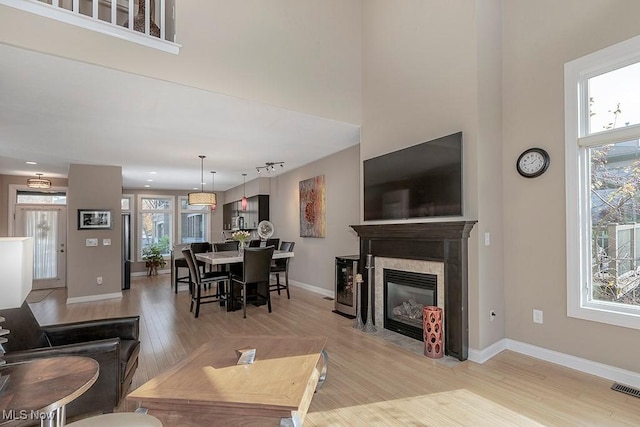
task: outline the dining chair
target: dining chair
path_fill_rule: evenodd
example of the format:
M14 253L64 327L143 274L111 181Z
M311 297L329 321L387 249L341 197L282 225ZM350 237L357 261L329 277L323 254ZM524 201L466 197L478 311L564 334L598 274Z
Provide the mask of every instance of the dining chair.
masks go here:
M255 248L249 247L244 250L242 275L232 274L232 294L235 284L241 286L242 297L243 317L246 318L247 285L252 284L256 285L256 299L265 298L267 303L269 313L273 312L272 311L269 288L271 262L274 251L274 247ZM260 285L264 285L265 295L260 295Z
M190 288L191 296L190 313L193 309L195 304L195 319L199 316L200 305L206 303L219 302L222 306L228 298L228 293L226 283L229 283L229 273L215 271L207 272L201 272L197 265L195 254L191 248L185 248L182 252L191 272L191 279ZM203 295L203 288L209 284L209 291ZM215 291L211 291L211 282L216 284Z
M253 239L249 241L248 247L260 247L261 245L261 240L259 239Z
M235 240L230 240L232 241L219 242L213 243L213 251L215 252L228 251L237 251L239 246L239 241Z
M184 283L189 284L191 280L188 265L182 254L182 249L187 246L183 245L175 245L171 253L172 264L171 262L172 269L172 273L174 290L177 295L179 283ZM183 276L180 276L180 268L184 268L187 269L187 275Z
M278 248L280 245L280 239L278 238L270 238L266 240L266 245L264 246L273 246L274 248Z
M238 251L239 245L239 241L235 240L231 240L229 241L221 242L217 242L213 243L213 252L234 251ZM223 264L218 266L218 271L223 272L227 274L230 281L232 274L242 275L242 265L239 263L234 263L232 264ZM230 304L233 304L232 298L228 298L230 299ZM232 290L230 288L230 293Z
M288 278L288 274L289 262L290 258L280 258L278 259L274 259L270 270L270 274L275 274L276 278L276 283L272 285L270 283L269 290L270 292L275 291L280 295L281 290L286 290L287 294L287 298L290 299L289 283ZM283 241L280 246L280 251L292 252L295 244L295 242L291 242ZM284 273L284 284L280 284L280 273Z
M211 252L212 250L212 244L208 242L193 242L195 243L191 243L191 248L194 254L201 253ZM204 272L207 264L203 261L197 261L197 264L202 270Z

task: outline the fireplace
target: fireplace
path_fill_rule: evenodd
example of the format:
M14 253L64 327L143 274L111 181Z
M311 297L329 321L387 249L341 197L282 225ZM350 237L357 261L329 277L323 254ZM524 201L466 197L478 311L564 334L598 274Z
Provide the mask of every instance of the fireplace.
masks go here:
M360 266L366 265L366 255L372 255L373 259L374 275L381 274L379 260L384 259L426 261L441 265L443 281L438 283L444 291L438 291L438 299L443 301L442 305L437 304L444 309L444 354L457 358L462 361L467 359L469 335L468 326L468 279L467 275L468 255L468 240L470 232L477 221L453 221L448 222L359 225L351 225L360 238ZM362 313L367 313L367 290L369 281L367 269L362 268L360 272L363 276ZM378 327L383 327L380 318L383 305L372 304L373 317ZM377 280L372 277L372 302L380 299Z
M410 337L419 340L423 341L423 319L422 315L424 307L437 305L437 275L389 269L384 269L383 277L384 299L384 328Z

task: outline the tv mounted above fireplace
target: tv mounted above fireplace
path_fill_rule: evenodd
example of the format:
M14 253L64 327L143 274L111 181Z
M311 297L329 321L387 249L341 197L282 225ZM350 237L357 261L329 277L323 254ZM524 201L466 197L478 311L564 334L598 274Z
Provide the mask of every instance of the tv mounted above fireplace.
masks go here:
M462 132L456 133L366 160L363 165L364 185L364 221L420 218L459 216L463 215L462 166Z

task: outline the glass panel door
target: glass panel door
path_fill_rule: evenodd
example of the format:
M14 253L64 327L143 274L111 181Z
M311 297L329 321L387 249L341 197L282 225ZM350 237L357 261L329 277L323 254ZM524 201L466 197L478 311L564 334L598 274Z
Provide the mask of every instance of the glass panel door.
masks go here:
M34 206L22 205L16 207L16 211L14 231L15 236L34 237L34 256L33 289L42 289L64 287L66 286L66 206Z

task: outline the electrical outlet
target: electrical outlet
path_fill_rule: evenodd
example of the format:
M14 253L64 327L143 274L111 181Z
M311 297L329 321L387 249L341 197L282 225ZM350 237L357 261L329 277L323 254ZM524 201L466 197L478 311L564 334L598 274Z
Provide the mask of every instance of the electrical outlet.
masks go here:
M497 315L495 311L495 310L491 309L493 310L490 310L490 320L492 323L495 319Z
M543 322L543 311L541 310L534 309L533 312L533 322L535 323L542 324Z
M96 280L97 285L101 285L103 284L103 280L102 276L98 276Z
M489 232L485 232L484 235L484 245L486 246L490 246L490 234Z

